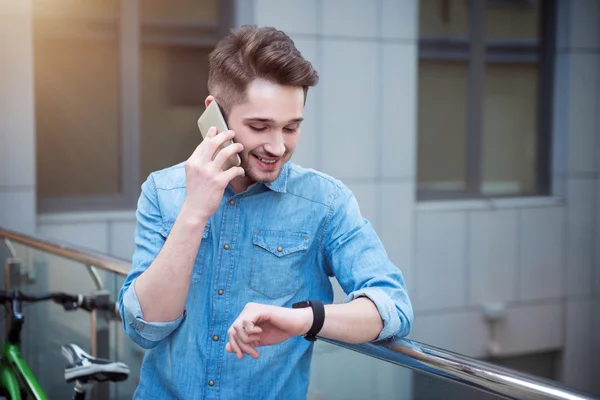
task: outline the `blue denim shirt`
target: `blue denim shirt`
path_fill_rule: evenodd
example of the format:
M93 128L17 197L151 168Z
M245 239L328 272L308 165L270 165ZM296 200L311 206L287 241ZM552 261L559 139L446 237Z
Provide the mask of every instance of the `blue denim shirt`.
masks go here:
M325 175L287 162L275 182L255 184L242 193L236 194L227 186L219 209L206 224L194 267L184 313L176 321L155 323L145 321L133 284L136 278L147 269L160 251L181 209L186 193L185 169L182 164L151 174L143 185L137 212L136 247L130 272L118 294L125 331L134 342L147 349L141 369L141 379L134 398L147 399L234 399L306 398L309 379L312 344L301 337L292 338L278 345L258 348L260 356L257 360L245 355L242 361L225 351L228 329L248 302L252 302L288 307L299 300L318 299L331 304L333 293L330 277L335 276L347 295L346 302L365 295L372 300L379 310L384 326L377 340L407 335L411 328L413 312L401 272L388 260L385 250L370 223L361 216L357 202L351 191L340 182Z

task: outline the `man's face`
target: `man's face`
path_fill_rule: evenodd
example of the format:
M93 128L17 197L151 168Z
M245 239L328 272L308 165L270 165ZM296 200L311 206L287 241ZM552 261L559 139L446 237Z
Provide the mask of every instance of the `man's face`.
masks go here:
M277 179L281 171L282 166L290 159L295 148L300 134L300 127L303 117L304 93L301 87L284 86L258 79L250 83L247 89L245 102L233 106L229 113L228 125L235 133L235 141L243 144L244 150L240 153L241 165L251 182L271 182Z

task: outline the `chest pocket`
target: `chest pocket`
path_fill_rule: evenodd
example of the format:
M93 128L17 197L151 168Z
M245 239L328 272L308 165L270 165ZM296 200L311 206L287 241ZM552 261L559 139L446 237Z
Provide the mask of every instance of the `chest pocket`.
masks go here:
M192 275L192 283L196 283L200 282L202 278L207 256L207 250L211 244L210 235L210 224L207 224L204 228L201 242L194 265ZM170 233L172 229L174 222L172 221L167 221L162 224L161 233L166 239Z
M255 230L252 237L253 247L252 265L249 284L251 289L271 299L276 299L297 292L300 288L300 269L303 262L306 257L309 244L309 236L304 233L285 231Z

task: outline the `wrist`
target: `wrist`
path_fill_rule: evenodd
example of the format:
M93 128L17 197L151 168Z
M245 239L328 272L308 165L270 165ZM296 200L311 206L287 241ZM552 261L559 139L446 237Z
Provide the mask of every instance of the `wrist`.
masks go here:
M292 304L293 309L304 309L309 310L309 316L305 316L304 322L310 322L310 328L301 334L307 341L315 341L324 324L325 318L325 310L323 302L320 300L305 300Z
M191 227L195 227L203 229L211 215L207 215L199 210L197 206L192 206L185 200L179 215L177 220L182 220L185 224Z
M298 336L302 336L306 335L312 326L314 319L314 314L311 308L310 307L306 308L299 308L294 310L299 314L299 318L302 322L302 329Z

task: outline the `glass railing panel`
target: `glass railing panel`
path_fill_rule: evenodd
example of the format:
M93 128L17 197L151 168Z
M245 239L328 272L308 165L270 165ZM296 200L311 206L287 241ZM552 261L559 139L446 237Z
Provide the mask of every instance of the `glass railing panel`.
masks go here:
M61 353L61 346L68 343L74 343L88 353L92 352L90 341L91 333L91 314L83 310L65 311L62 306L49 301L26 305L27 314L23 332L22 350L31 362L31 366L40 383L50 398L69 398L73 389L72 385L64 383L64 372L65 360ZM74 294L92 295L98 290L85 265L51 254L29 248L17 249L17 253L23 260L19 282L12 281L12 287L29 294L36 294L44 292L64 292ZM110 275L103 270L97 273L105 283Z
M432 375L419 372L415 372L413 376L413 390L411 399L446 400L485 400L506 399L503 397L491 394L478 390L472 387L461 384Z
M24 324L21 334L21 354L45 390L49 384L47 367L45 367L45 357L52 353L49 348L48 344L50 337L48 326L49 317L45 312L49 304L39 303L23 305ZM39 284L45 280L45 270L40 276L35 265L41 260L41 254L24 245L12 242L11 245L16 257L9 268L9 273L3 268L1 289L16 289L28 293L36 293L41 290L45 291L44 285ZM7 327L10 317L8 310L2 305L1 311L3 316L2 341L6 340ZM60 349L55 349L54 354L60 354ZM3 267L8 259L3 258ZM53 364L49 360L47 365L59 365ZM52 357L52 361L56 362L56 357Z
M495 399L499 398L530 399L544 398L580 400L592 398L552 381L480 361L425 344L407 340L398 339L376 344L350 345L338 342L319 340L315 345L311 372L308 399ZM124 362L130 367L131 373L127 382L111 384L107 395L101 398L130 399L138 383L143 351L125 335L121 321L103 324L97 322L95 331L91 329L90 315L84 311L66 312L58 305L51 303L37 303L23 308L26 320L22 336L22 351L27 361L50 398L69 398L73 387L63 382L64 362L59 350L63 344L73 342L92 354L90 343L91 333L107 327L107 357ZM37 239L11 234L14 239L11 250L17 254L20 264L13 267L9 278L13 287L30 294L59 291L70 293L94 294L101 280L103 289L114 302L125 278L117 273L98 269L98 279L94 280L83 262L93 261L112 271L129 271L128 263L82 249L64 248L58 243L40 243ZM540 365L545 366L543 359L535 359L534 367L523 371L540 375ZM10 257L10 251L2 244L0 251L2 263ZM0 287L5 288L5 274L0 274ZM504 360L504 365L511 367L518 360ZM43 251L15 243L20 241ZM552 372L553 366L541 370ZM69 261L66 256L80 261ZM6 322L0 317L0 325Z
M50 301L24 305L23 311L25 322L21 336L21 353L49 398L71 398L73 386L64 382L64 369L66 362L61 353L61 345L69 343L74 343L92 355L91 341L92 333L91 314L84 310L66 311L61 306ZM116 301L118 292L123 279L114 273L96 268L98 280L93 279L86 265L43 251L37 250L14 242L10 243L21 264L11 266L10 286L27 294L38 294L44 292L64 292L74 294L92 295L99 292L97 282L100 282L112 301ZM110 383L107 390L111 399L131 399L135 388L136 378L139 374L140 352L131 351L135 345L125 335L120 321L105 322L98 317L96 324L97 329L108 326L109 358L125 362L131 368L131 375L127 381L116 384ZM0 247L0 259L3 265L11 255L4 243ZM0 329L4 340L6 329L6 319L2 317ZM1 273L0 288L6 289L5 273ZM97 343L99 353L102 353L101 343ZM2 307L2 315L7 314Z
M139 381L139 376L144 350L133 342L125 333L121 322L111 324L111 357L127 364L131 371L128 380L117 384L112 384L113 388L111 399L116 399L123 400L132 398ZM113 273L111 280L113 289L111 296L116 300L125 277Z
M410 399L412 394L412 371L380 360L321 341L317 341L314 346L308 398L316 400L325 399L329 400L346 399Z

